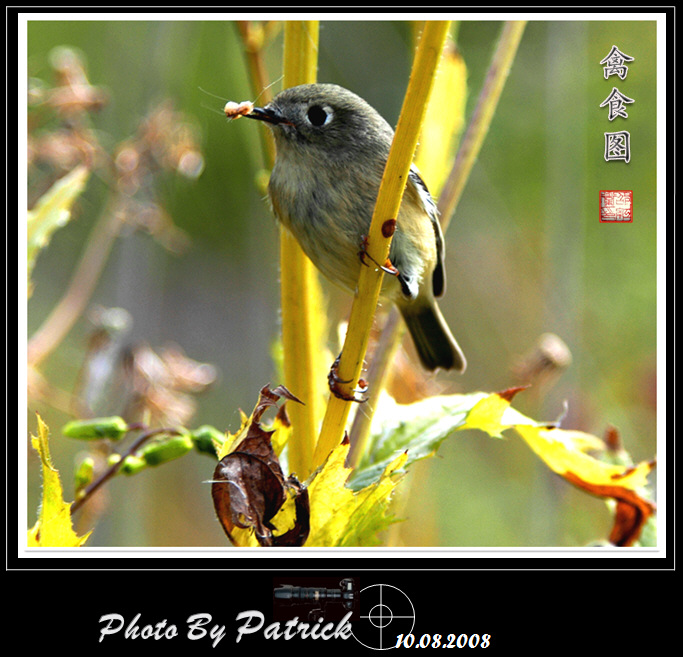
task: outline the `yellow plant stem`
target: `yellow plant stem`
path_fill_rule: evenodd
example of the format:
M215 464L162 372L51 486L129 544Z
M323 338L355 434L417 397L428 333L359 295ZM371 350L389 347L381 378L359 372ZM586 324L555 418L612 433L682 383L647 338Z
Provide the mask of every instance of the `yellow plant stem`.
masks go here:
M282 332L284 359L284 375L286 387L306 404L288 404L288 411L293 430L289 443L289 469L301 479L306 478L312 470L313 455L323 410L323 397L319 390L317 359L321 356L319 345L315 338L315 333L320 321L318 317L321 297L320 284L312 264L302 251L298 243L286 229L280 228L280 253ZM318 21L289 21L285 23L284 40L284 88L316 81L318 46Z
M383 228L388 220L396 220L417 144L428 101L449 27L449 21L427 21L417 49L406 94L378 195L368 236L367 250L369 262L384 263L388 258L392 235ZM358 385L383 278L383 272L378 266L361 267L357 292L353 303L346 337L337 372L342 394L350 397ZM329 400L314 457L314 467L321 465L333 449L342 441L351 403L333 394Z
M438 193L442 228L445 233L452 215L453 216L474 163L478 156L490 125L526 25L526 21L509 21L504 26L472 118L442 192ZM392 308L381 336L376 357L380 359L386 369L390 363L390 358L405 333L405 326L398 316L396 309ZM363 454L363 449L368 440L372 420L373 408L364 413L358 414L355 419L351 434L352 444L349 463L352 467L357 466ZM386 371L378 368L368 378L369 385L376 394L386 378Z

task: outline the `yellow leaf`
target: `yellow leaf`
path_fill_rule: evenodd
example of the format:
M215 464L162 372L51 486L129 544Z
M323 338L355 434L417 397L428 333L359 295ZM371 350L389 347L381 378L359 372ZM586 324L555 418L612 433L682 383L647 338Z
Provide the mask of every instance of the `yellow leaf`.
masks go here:
M510 408L510 401L516 393L524 388L519 387L510 389L499 393L488 394L474 404L468 413L464 423L459 429L479 429L494 437L501 437L502 431L516 424L525 420L531 421Z
M497 395L493 394L485 397L475 404L469 412L465 421L461 428L464 429L478 429L483 431L494 437L500 437L501 431L505 428L501 424L502 415L509 405L509 402L507 402Z
M464 128L467 93L467 70L463 59L454 44L449 43L444 50L428 106L420 138L420 143L416 156L415 163L428 187L434 196L438 195L451 168L457 145L457 139Z
M293 491L288 491L287 499L272 520L273 524L276 528L274 532L275 536L280 536L284 534L293 527L295 526L297 518L296 519L295 494Z
M73 530L71 519L71 504L64 502L62 488L58 472L52 465L48 443L49 429L38 414L38 436L31 435L32 445L40 455L42 469L43 489L42 503L40 509L38 520L32 529L28 530L27 543L29 547L75 547L80 546L86 541L90 533L80 538Z
M287 444L292 433L292 424L286 411L287 405L283 403L275 418L272 427L273 432L271 439L273 450L277 456L281 455L284 448Z
M255 535L253 528L243 528L235 527L231 534L231 538L234 545L238 547L260 547Z
M606 463L590 456L583 451L589 443L595 441L592 448L603 441L589 435L574 431L565 431L555 428L534 427L521 425L514 428L539 457L545 462L548 467L558 474L565 476L569 474L595 486L617 486L634 490L645 487L647 483L647 474L652 470L648 463L642 463L636 468Z
M613 527L608 539L612 544L625 547L632 545L638 540L647 521L656 511L655 504L641 493L647 485L647 476L654 466L654 462L643 462L636 466L603 462L587 454L584 450L605 447L597 437L577 431L566 431L556 428L519 424L514 428L548 467L576 487L597 497L615 501L616 507Z
M506 391L485 396L474 404L460 429L469 428L480 429L498 438L505 429L513 428L550 469L578 488L598 497L614 500L616 504L615 522L609 541L618 546L628 546L637 541L646 522L655 512L656 506L640 493L647 485L647 477L654 466L654 461L633 466L628 463L612 463L597 459L587 453L591 450L605 451L605 442L595 436L580 431L564 430L534 421L512 408L509 401L521 388L513 388Z
M342 516L342 509L353 502L353 492L345 485L351 471L345 464L349 449L349 443L342 443L330 453L322 468L315 477L309 487L309 494L311 502L311 530L307 545L332 546L336 544L348 520Z
M241 425L238 431L233 434L229 433L226 433L226 440L221 444L215 444L218 460L222 460L225 456L232 452L234 448L238 445L246 434L247 429L250 424L250 419L241 409L239 410L241 421Z
M350 514L349 525L344 533L340 544L344 546L367 545L378 544L377 533L394 521L386 515L393 491L400 479L392 477L394 473L401 470L407 461L408 455L404 452L395 458L386 468L378 481L355 494L355 504Z
M53 233L69 221L73 204L84 188L89 176L89 170L83 166L79 166L56 182L52 186L37 202L32 210L28 211L27 228L27 244L29 288L29 295L31 292L30 278L35 261L39 253L49 242Z
M309 492L311 511L311 527L306 546L337 546L374 545L378 543L377 533L394 521L388 514L389 501L398 481L393 475L405 465L407 456L404 452L391 461L377 481L356 492L345 486L351 470L345 464L349 449L349 444L344 442L332 451L322 468L316 475L309 487Z

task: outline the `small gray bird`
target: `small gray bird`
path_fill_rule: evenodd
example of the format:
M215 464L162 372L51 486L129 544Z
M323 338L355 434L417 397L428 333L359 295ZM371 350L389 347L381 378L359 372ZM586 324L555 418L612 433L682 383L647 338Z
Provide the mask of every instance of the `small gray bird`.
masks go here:
M332 84L307 84L284 90L263 108L255 108L244 116L266 122L274 134L277 155L269 184L269 195L275 215L295 237L306 254L327 279L351 291L357 287L363 255L363 241L368 233L378 192L394 133L383 117L363 99L346 89ZM465 357L449 329L435 301L445 291L444 242L435 204L417 170L413 165L402 201L385 271L395 275L385 276L381 296L396 304L406 323L424 367L431 371L440 368L464 372L466 365Z

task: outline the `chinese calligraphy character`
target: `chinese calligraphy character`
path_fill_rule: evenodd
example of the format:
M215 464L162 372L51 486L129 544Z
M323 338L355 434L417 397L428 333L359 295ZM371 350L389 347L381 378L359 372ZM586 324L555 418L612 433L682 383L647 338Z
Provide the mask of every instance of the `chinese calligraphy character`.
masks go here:
M627 131L619 131L621 132L604 133L605 139L605 150L604 157L606 161L613 161L622 160L627 163L630 161L630 133Z
M634 58L621 52L616 46L612 46L610 53L599 63L606 65L603 67L604 73L604 78L607 79L612 75L618 75L622 81L626 78L628 71L628 66L625 65L625 62L634 61Z
M613 87L610 94L600 105L600 107L608 106L609 110L608 118L611 122L613 120L618 116L625 118L629 117L624 108L624 104L629 104L635 102L635 101L619 91L616 87Z

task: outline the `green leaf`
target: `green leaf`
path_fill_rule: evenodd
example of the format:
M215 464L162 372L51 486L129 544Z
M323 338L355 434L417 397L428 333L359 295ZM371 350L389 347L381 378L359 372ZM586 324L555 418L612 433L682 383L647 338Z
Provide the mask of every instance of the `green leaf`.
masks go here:
M397 520L389 510L393 493L407 467L418 460L433 455L443 441L454 432L466 429L477 429L499 439L508 428L514 430L544 462L550 469L581 490L615 503L615 521L609 540L614 545L632 545L641 538L647 544L653 544L656 527L653 521L655 506L641 492L655 463L609 463L594 457L588 452L604 450L606 444L595 436L583 432L559 429L554 423L540 422L527 417L511 407L511 400L523 388L513 388L497 393L480 392L428 398L412 404L399 404L383 391L377 402L368 449L356 470L346 467L350 444L345 440L332 451L324 463L306 482L310 503L310 532L304 546L344 547L378 545L378 534ZM286 500L273 520L277 536L286 533L295 521L294 498ZM256 545L252 529L239 529L232 537L237 545ZM222 448L228 454L233 443L229 436ZM242 432L248 424L244 416Z
M654 460L637 464L605 462L587 452L605 450L605 444L600 438L584 432L560 429L552 423L542 423L527 417L510 406L511 400L523 388L513 388L497 393L476 393L429 398L412 404L398 405L387 394L379 398L372 427L370 448L348 484L356 491L376 480L381 472L403 452L406 456L400 467L406 467L417 460L432 455L444 439L453 432L465 429L478 429L498 439L506 429L513 429L548 467L571 484L592 495L616 501L615 523L610 536L611 544L628 546L637 541L645 526L649 531L643 539L651 543L651 519L655 512L655 506L644 493L647 485L647 477L655 465Z
M27 230L29 296L31 292L31 275L37 257L41 250L47 246L54 232L69 221L73 204L83 190L90 173L86 167L78 166L68 174L54 183L50 189L39 199L32 210L28 211Z
M464 427L469 413L478 402L487 397L486 393L478 392L465 395L453 395L432 397L410 404L398 404L387 394L383 392L378 400L371 430L371 442L368 450L349 482L351 489L358 490L375 481L399 453L407 452L406 467L418 460L433 455L440 445L453 431Z

